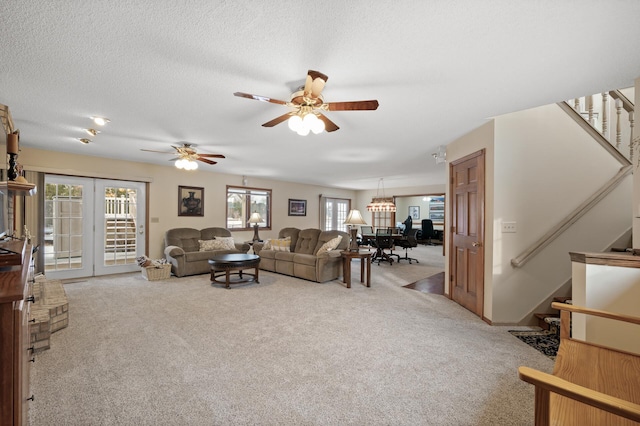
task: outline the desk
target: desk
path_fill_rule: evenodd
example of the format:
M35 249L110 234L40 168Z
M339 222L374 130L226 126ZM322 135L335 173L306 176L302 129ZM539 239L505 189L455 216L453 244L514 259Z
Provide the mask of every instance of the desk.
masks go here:
M358 257L361 261L361 283L364 283L365 261L366 263L366 288L371 286L370 278L371 266L372 253L367 251L368 252L360 251L356 252L346 251L342 251L341 253L343 261L343 281L347 284L347 288L351 288L351 260Z

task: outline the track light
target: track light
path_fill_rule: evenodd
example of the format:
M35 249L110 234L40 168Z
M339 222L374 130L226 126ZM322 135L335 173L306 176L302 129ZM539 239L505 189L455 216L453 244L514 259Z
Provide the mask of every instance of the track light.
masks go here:
M96 124L100 126L104 126L106 124L110 122L111 121L107 118L96 116L92 116L91 118L94 122Z

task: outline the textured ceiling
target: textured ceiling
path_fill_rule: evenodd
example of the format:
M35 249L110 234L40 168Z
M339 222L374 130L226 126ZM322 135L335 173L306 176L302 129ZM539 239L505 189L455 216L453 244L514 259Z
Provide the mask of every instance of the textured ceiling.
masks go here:
M484 123L490 117L605 90L632 86L634 78L640 77L640 56L634 46L640 38L640 0L551 0L341 1L228 1L196 0L181 2L161 0L59 1L20 0L4 2L0 14L0 102L10 106L16 128L20 129L22 146L168 165L171 155L142 152L140 148L164 151L183 140L197 145L200 151L228 156L214 166L201 164L203 170L355 189L375 189L382 177L386 188L445 183L445 164L436 165L431 153ZM285 123L266 129L261 124L287 112L286 107L232 96L236 90L288 101L291 93L302 84L309 68L329 75L323 94L326 101L379 100L378 111L326 112L341 130L302 137L290 131ZM113 121L87 146L77 141L92 115L104 115Z

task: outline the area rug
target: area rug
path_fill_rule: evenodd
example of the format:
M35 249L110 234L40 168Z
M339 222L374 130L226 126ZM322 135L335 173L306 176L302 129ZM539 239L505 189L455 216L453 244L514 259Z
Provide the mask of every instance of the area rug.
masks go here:
M560 340L558 335L555 331L541 330L508 330L511 334L520 340L534 348L550 358L555 359L558 349Z

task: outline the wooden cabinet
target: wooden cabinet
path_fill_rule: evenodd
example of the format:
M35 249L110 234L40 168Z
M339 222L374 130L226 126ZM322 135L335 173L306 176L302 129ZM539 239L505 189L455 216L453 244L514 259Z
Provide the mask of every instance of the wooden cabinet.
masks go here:
M31 246L21 241L11 243L22 252L22 261L20 265L8 266L0 268L0 425L25 425L29 422L27 416L29 393L29 367L32 354L30 349L29 322L29 310L32 300L32 290L29 276L31 261Z

